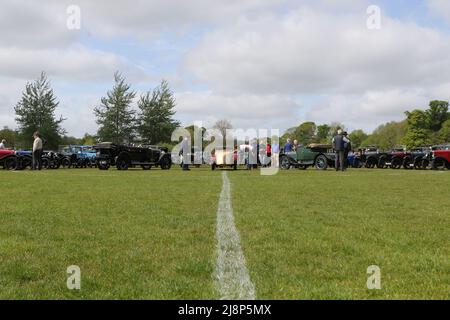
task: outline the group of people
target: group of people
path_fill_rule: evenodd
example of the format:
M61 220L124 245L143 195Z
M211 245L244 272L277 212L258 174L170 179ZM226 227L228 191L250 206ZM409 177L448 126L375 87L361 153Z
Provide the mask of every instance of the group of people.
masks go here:
M36 131L33 135L33 139L34 139L33 143L32 156L32 170L41 170L42 168L42 161L43 145L43 141L39 132ZM3 138L0 143L0 150L5 150L7 141Z
M283 149L284 153L293 152L291 151L296 151L302 147L301 143L300 145L297 139L292 142L293 141L289 138L288 138L285 144Z

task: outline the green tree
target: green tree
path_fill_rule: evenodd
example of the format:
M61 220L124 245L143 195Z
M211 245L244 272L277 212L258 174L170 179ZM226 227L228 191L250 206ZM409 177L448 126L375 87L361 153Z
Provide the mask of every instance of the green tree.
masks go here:
M305 122L301 124L301 125L297 127L294 133L294 137L299 141L299 143L306 145L311 143L315 141L317 128L315 123L313 122Z
M6 126L1 130L0 131L0 141L4 139L6 140L6 144L7 148L16 149L20 147L19 135L17 131L11 129Z
M429 129L434 132L438 132L442 127L443 123L449 119L449 103L446 101L442 101L434 100L436 101L431 101L429 105L429 109L425 111L428 118L428 128L422 128L425 129Z
M443 123L441 130L439 132L440 143L446 143L450 142L450 119Z
M96 137L87 133L85 133L85 134L81 140L81 143L82 145L91 146L95 145L96 141Z
M406 133L407 127L406 120L401 122L391 122L378 126L374 131L367 139L362 142L361 146L375 145L384 150L388 150L402 143L402 140Z
M15 105L16 121L18 124L20 137L23 143L24 147L31 147L32 143L32 135L35 131L39 131L46 142L45 148L54 149L58 147L61 137L66 131L61 127L61 123L65 120L62 116L57 120L55 113L59 104L48 79L45 73L41 72L40 78L31 83L27 83L26 87L19 102Z
M138 116L137 127L140 137L147 142L154 144L161 143L171 143L171 134L180 124L178 121L174 120L175 110L174 110L176 103L175 99L167 81L163 80L160 85L151 92L147 92L145 95L141 96L138 105L140 111Z
M317 126L316 142L319 143L329 143L330 139L330 134L331 128L329 125L325 124Z
M114 76L115 82L113 89L107 92L107 96L101 98L101 105L94 108L94 114L97 119L97 124L99 125L98 134L99 139L103 141L108 141L120 144L121 143L128 143L132 141L134 137L135 127L135 111L130 108L136 93L131 90L131 86L125 82L127 80L117 71Z
M432 139L431 138L432 131L430 129L430 121L429 112L417 109L410 112L406 112L407 120L407 129L406 134L402 140L403 143L409 148L413 147L417 147L430 144Z
M352 147L355 149L356 149L362 146L363 142L368 138L368 136L364 131L359 129L360 130L355 130L349 134L349 138L352 143Z
M74 137L65 135L61 138L60 143L62 145L80 145L81 143L81 139Z

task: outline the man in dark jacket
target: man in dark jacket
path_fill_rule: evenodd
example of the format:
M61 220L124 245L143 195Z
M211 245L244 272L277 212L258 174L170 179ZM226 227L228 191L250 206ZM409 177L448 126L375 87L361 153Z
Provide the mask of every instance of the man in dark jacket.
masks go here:
M344 157L345 153L345 149L343 131L339 129L337 134L332 140L333 149L334 149L336 153L335 166L336 171L340 171L338 170L344 171L345 169L345 159Z

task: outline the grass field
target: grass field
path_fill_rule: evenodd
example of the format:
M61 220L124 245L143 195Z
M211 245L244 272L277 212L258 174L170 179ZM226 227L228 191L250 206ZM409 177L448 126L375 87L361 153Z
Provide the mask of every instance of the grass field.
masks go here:
M34 172L0 172L0 299L220 299L213 277L216 261L216 222L218 202L222 186L222 173L203 168L184 173L177 168L169 171L154 170L102 171L94 169L81 169ZM450 172L360 169L344 173L289 170L272 177L261 177L258 171L227 171L231 184L234 215L249 273L259 299L450 299ZM68 290L66 286L66 268L71 265L80 265L82 276L82 290ZM381 268L382 290L368 290L366 268L374 264Z

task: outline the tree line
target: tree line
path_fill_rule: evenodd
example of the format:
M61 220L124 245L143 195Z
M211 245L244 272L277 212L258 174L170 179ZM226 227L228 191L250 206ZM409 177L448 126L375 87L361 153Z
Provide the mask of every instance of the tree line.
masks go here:
M384 150L388 150L401 145L409 148L432 145L441 144L450 142L450 123L449 102L445 101L434 100L429 103L429 107L425 110L415 109L411 111L406 111L404 120L397 122L393 121L381 125L369 134L360 129L349 132L349 137L354 148L358 148L364 146L375 145ZM325 124L317 125L313 122L305 122L296 127L287 130L280 140L283 142L289 138L293 140L298 140L300 144L321 143L329 144L334 134L340 129L345 129L345 125L340 123Z
M39 131L46 141L45 149L57 149L59 145L73 144L92 145L99 141L108 141L116 143L127 143L139 141L150 144L171 144L171 134L181 123L174 119L176 102L174 95L167 81L163 80L157 87L138 96L124 76L117 71L114 76L114 85L93 109L98 127L96 135L86 134L81 138L69 137L62 125L65 118L56 115L59 102L45 73L43 72L37 80L27 83L20 99L14 107L18 129L14 130L4 127L0 132L0 137L7 140L10 147L26 149L31 148L33 132ZM416 109L405 112L405 119L398 122L389 122L381 125L369 134L360 129L350 132L350 138L355 148L367 145L375 145L386 150L401 145L413 147L445 143L450 141L450 123L449 102L436 100L430 102L427 110ZM345 129L345 125L340 123L323 124L319 125L309 121L287 130L280 140L283 144L287 139L298 140L301 144L320 143L329 143L338 129ZM214 127L222 131L232 127L227 120L219 120ZM193 126L186 128L193 130Z

